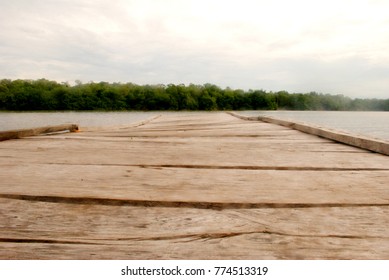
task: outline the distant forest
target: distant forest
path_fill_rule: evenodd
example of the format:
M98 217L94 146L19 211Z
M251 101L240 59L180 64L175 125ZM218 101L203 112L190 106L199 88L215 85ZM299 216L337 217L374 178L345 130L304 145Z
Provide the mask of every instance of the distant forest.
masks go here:
M314 92L306 93L288 93L287 91L269 92L262 90L250 90L246 91L239 89L221 88L213 84L197 85L170 84L166 85L138 85L130 83L109 83L105 82L95 83L84 83L78 82L73 86L66 83L59 83L45 79L33 80L14 80L2 79L0 83L0 110L22 111L45 110L149 110L275 110L279 109L292 110L354 110L377 111L389 111L389 99L353 99L340 95L323 94Z

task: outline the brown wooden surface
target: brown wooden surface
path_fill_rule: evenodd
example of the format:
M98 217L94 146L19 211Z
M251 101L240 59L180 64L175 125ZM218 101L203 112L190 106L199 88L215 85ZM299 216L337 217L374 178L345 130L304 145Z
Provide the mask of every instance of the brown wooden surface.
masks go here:
M42 134L48 134L67 131L70 132L74 132L78 130L78 125L74 124L65 124L61 125L53 126L42 127L27 129L18 130L0 131L0 141L10 140L11 139L16 139L25 137L36 136Z
M223 113L179 113L165 114L141 125L101 129L73 134L42 136L0 142L0 258L5 259L389 259L389 157L348 146L280 126L256 121L245 121Z

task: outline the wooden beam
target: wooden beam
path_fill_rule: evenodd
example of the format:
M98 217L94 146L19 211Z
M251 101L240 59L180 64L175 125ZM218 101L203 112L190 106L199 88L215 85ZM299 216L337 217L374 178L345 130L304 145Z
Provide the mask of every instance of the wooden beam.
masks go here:
M28 129L18 130L14 130L4 131L0 132L0 141L3 141L13 139L17 139L25 137L35 136L43 134L47 134L59 132L74 132L79 130L78 125L76 124L62 124L64 125L51 126L41 127Z
M309 124L293 122L291 121L283 120L265 116L252 117L242 116L231 112L230 115L237 117L244 120L259 121L275 124L287 127L304 132L310 134L318 136L338 142L349 145L386 155L389 155L389 142L383 140L370 138L358 135L355 135L337 130L333 130Z

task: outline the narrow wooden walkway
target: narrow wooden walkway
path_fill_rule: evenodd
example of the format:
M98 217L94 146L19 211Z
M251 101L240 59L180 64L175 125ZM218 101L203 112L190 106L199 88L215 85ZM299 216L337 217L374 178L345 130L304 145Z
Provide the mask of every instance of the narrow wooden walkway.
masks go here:
M180 114L167 114L139 126L10 140L0 143L0 259L389 259L389 157L338 143L277 125L256 121L242 120L224 113L184 113Z

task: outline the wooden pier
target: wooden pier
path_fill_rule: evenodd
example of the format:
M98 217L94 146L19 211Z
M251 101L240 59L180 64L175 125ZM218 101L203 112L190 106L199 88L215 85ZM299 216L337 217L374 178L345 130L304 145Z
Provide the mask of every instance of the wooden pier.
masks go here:
M286 127L259 121L243 120L225 113L195 113L165 114L139 124L88 131L76 133L37 136L0 142L0 259L389 259L389 157L305 133Z

